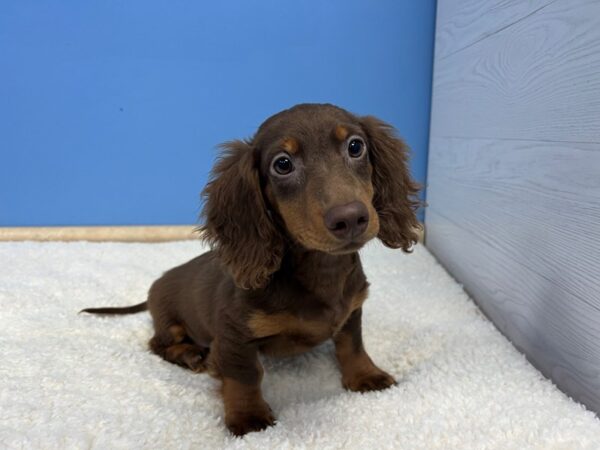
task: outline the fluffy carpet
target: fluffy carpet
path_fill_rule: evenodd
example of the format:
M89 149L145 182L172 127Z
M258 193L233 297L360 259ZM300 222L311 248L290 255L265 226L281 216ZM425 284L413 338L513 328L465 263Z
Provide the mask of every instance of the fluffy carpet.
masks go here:
M150 283L167 269L193 257L203 250L197 241L158 244L74 243L24 243L0 243L0 448L124 448L228 448L487 449L600 449L600 423L596 416L568 398L537 372L492 326L458 285L421 245L411 256L373 244L362 252L364 268L373 287L364 308L364 335L366 347L375 362L396 377L400 384L383 392L360 394L343 391L330 344L325 344L307 354L292 358L263 360L267 372L263 382L264 394L279 420L274 428L233 439L224 426L217 382L207 375L192 373L162 360L146 349L152 326L148 313L119 317L101 317L76 314L83 306L126 305L143 301Z

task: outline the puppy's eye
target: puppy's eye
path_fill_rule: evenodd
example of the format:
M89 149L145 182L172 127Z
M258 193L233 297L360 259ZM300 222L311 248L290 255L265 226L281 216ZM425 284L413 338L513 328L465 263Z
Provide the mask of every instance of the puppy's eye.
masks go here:
M349 142L348 147L348 152L349 156L353 158L357 158L361 157L364 151L364 144L361 140L357 139L353 139Z
M286 175L292 172L294 169L293 163L289 157L284 155L282 155L275 158L272 165L273 169L277 174L282 175Z

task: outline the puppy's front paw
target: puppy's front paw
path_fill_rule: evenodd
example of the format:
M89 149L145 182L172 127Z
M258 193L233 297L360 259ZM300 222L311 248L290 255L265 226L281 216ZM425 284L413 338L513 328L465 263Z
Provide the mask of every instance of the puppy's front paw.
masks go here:
M276 423L274 417L268 405L264 405L266 406L255 411L244 411L234 412L227 415L225 421L227 427L235 436L241 436L254 431L260 431L265 429L269 426L272 426Z
M358 392L364 392L387 389L391 386L397 384L393 377L381 369L375 368L375 370L373 371L358 373L347 377L343 377L342 382L345 389Z

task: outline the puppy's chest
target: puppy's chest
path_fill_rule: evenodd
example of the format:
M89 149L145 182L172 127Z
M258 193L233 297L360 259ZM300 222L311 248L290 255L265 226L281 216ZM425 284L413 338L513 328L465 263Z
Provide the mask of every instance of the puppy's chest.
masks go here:
M306 351L335 335L342 327L352 312L361 306L367 295L366 289L346 299L340 299L320 308L315 308L309 311L268 313L263 311L256 311L251 314L248 325L254 337L260 340L260 350L265 353L276 355L291 355Z

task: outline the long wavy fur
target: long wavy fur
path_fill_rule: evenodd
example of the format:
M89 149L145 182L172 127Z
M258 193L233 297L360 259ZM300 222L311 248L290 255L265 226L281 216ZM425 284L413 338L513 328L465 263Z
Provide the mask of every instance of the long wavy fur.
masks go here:
M214 249L221 261L227 268L238 286L247 289L256 289L264 287L268 282L271 274L279 268L284 250L284 239L269 218L261 191L255 155L251 143L237 140L222 144L222 154L213 169L211 179L201 194L205 200L202 216L205 224L198 228L202 233L202 239Z
M408 166L408 147L396 134L392 126L372 116L367 116L360 119L362 125L369 139L369 154L373 168L374 206L379 215L380 223L379 239L387 246L391 248L401 248L406 252L410 252L412 247L418 241L418 231L421 227L415 213L422 204L417 195L421 187L411 179Z

